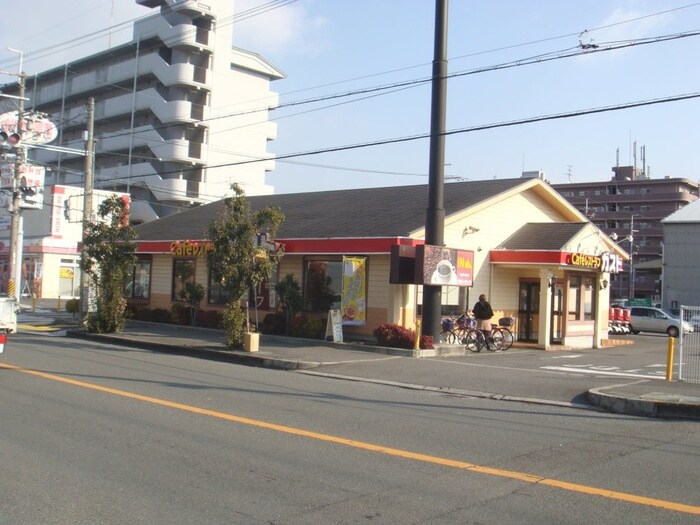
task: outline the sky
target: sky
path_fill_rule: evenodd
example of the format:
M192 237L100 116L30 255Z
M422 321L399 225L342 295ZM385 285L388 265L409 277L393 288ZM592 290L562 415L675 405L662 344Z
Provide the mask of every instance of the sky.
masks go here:
M519 177L523 171L541 170L552 184L609 180L614 165L636 165L642 168L642 145L645 150L645 164L651 178L684 177L698 181L700 169L693 155L699 143L700 99L695 98L614 111L504 126L494 125L700 93L700 35L661 41L661 37L700 32L700 3L689 0L491 0L487 1L453 0L449 2L447 68L446 131L444 172L446 181ZM271 84L284 107L269 113L279 129L268 150L280 156L410 137L427 137L430 131L431 75L434 50L435 1L429 0L278 0L274 8L235 23L233 45L259 54L287 76ZM0 20L0 72L18 72L20 55L6 47L23 51L23 69L29 74L126 42L131 36L129 21L151 11L129 0L31 0L32 10L17 9ZM279 193L428 183L430 140L419 139L278 160L267 181ZM271 0L235 0L236 13L265 4ZM609 51L611 45L651 42ZM0 76L0 83L12 82L13 76ZM312 104L308 99L327 97ZM100 31L112 27L109 34Z

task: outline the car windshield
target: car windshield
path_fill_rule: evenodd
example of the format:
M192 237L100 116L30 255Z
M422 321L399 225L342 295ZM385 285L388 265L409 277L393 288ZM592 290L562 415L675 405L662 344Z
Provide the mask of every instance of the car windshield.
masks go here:
M679 319L679 315L677 315L671 312L670 310L666 309L661 309L666 315L670 317L675 319Z

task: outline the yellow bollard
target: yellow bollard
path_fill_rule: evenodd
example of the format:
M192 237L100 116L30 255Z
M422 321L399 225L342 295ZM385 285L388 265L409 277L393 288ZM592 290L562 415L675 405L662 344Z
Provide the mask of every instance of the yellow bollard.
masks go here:
M666 381L671 382L672 380L673 370L674 350L675 338L669 336L668 341L667 359L666 374Z
M416 335L414 343L414 349L420 349L421 328L421 320L417 320L416 323Z

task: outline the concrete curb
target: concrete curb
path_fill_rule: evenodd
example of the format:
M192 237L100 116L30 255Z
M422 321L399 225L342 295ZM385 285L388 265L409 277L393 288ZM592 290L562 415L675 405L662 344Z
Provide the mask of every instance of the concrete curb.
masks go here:
M616 386L603 387L589 390L586 395L587 399L594 405L606 411L614 413L638 416L659 418L700 420L700 406L696 404L686 403L680 400L674 400L658 394L646 394L641 397L626 397L608 392L607 390L624 388L625 385L614 385Z
M313 368L321 365L321 363L310 361L288 360L276 358L272 358L238 350L230 351L213 348L181 346L175 346L170 344L120 338L119 336L87 333L83 330L67 330L67 336L87 340L94 340L109 344L118 345L127 347L190 357L201 358L222 362L282 370L292 370Z

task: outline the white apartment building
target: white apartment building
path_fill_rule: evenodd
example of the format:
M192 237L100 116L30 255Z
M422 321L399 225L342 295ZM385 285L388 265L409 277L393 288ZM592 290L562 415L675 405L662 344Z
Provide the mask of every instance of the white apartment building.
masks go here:
M85 149L86 101L89 96L95 99L94 138L94 188L130 193L132 200L131 215L134 222L143 222L171 214L198 204L217 200L230 193L231 183L239 183L248 195L272 194L273 188L265 183L266 174L275 168L274 157L267 150L268 141L276 139L276 124L268 121L268 109L277 104L277 95L269 89L271 81L282 78L284 74L255 53L233 48L233 0L135 0L140 4L158 11L133 23L133 41L31 76L26 81L27 108L46 113L58 127L58 138L50 145L79 150ZM31 148L30 161L49 167L45 184L82 185L84 180L84 157L76 154ZM16 93L17 85L0 86L4 93Z

